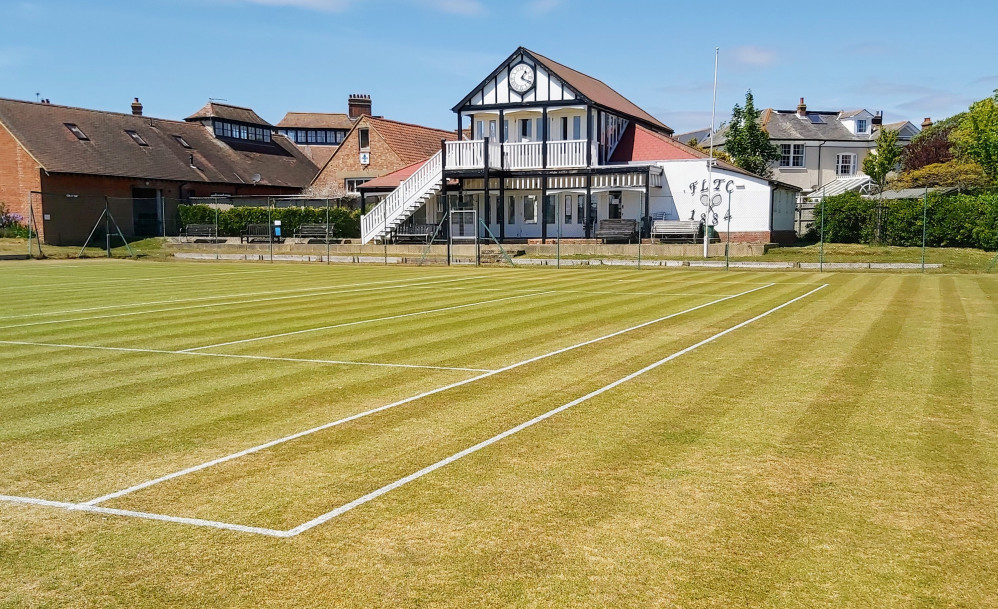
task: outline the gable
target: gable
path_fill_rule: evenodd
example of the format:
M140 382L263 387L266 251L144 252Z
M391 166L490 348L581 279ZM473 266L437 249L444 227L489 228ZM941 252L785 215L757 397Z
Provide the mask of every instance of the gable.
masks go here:
M508 58L454 108L454 112L464 108L482 106L559 101L572 101L581 98L577 92L521 47ZM535 77L534 87L520 94L510 88L510 69L523 62L534 69Z

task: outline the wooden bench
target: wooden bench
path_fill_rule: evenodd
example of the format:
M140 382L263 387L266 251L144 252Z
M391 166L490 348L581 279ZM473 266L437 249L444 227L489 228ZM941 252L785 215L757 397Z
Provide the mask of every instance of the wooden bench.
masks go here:
M598 227L595 234L595 238L603 240L604 244L610 241L625 241L629 243L637 237L637 220L631 219L604 219L599 221Z
M320 240L324 243L332 240L334 233L334 225L318 224L302 224L294 233L294 237L309 240Z
M415 241L424 243L428 243L432 238L437 229L437 225L431 224L412 224L399 227L394 236L396 242L405 241Z
M244 230L240 236L240 242L251 243L255 241L262 241L267 242L282 243L284 239L275 235L273 228L270 224L247 224Z
M651 233L651 238L658 238L663 241L670 240L695 242L702 226L699 221L677 220L655 220L652 224Z
M205 239L210 239L213 243L217 237L217 233L216 226L212 224L190 224L184 226L179 233L181 237L188 240L193 239L196 241L200 238Z

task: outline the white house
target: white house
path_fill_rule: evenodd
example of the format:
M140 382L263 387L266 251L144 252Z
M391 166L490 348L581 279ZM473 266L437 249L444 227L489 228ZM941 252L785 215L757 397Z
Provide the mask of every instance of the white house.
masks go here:
M362 242L389 240L412 224L436 224L451 210L465 211L454 216L471 219L476 212L480 233L487 231L501 241L593 238L602 219L636 219L642 237L649 237L652 219L705 219L723 235L728 225L724 219L730 203L732 241L776 242L793 240L794 205L798 189L715 161L711 169L705 154L670 137L674 131L600 81L521 47L503 62L452 109L457 115L459 141L441 142L441 151L399 183L398 187L362 217ZM474 230L452 222L451 231L474 235Z

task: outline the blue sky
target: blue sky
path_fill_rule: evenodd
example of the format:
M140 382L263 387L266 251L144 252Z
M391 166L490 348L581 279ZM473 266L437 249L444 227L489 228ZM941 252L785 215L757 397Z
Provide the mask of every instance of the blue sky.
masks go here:
M343 112L350 93L371 93L376 115L453 130L457 123L450 109L520 44L600 79L680 132L709 125L714 47L720 48L717 114L722 121L751 87L758 107L794 108L802 95L812 110L864 109L885 111L885 121L937 119L952 115L998 88L998 43L991 30L998 21L998 7L985 1L844 3L615 0L611 2L581 0L51 0L2 0L0 27L0 97L34 100L37 94L59 104L127 112L133 97L141 98L147 115L181 120L213 98L251 107L273 123L289 111Z

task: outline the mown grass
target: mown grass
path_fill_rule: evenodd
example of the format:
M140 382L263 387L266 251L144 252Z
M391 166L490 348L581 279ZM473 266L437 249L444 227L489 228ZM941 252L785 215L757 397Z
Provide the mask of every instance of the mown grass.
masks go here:
M158 607L167 606L381 606L988 607L998 602L998 522L998 280L989 276L682 271L678 270L406 268L73 261L0 263L0 340L174 350L516 296L523 298L215 348L209 352L493 369L752 288L766 288L119 498L107 506L288 528L604 385L825 283L829 287L575 407L286 541L175 524L0 503L0 606ZM476 374L452 370L381 368L0 344L0 463L0 493L76 502Z

